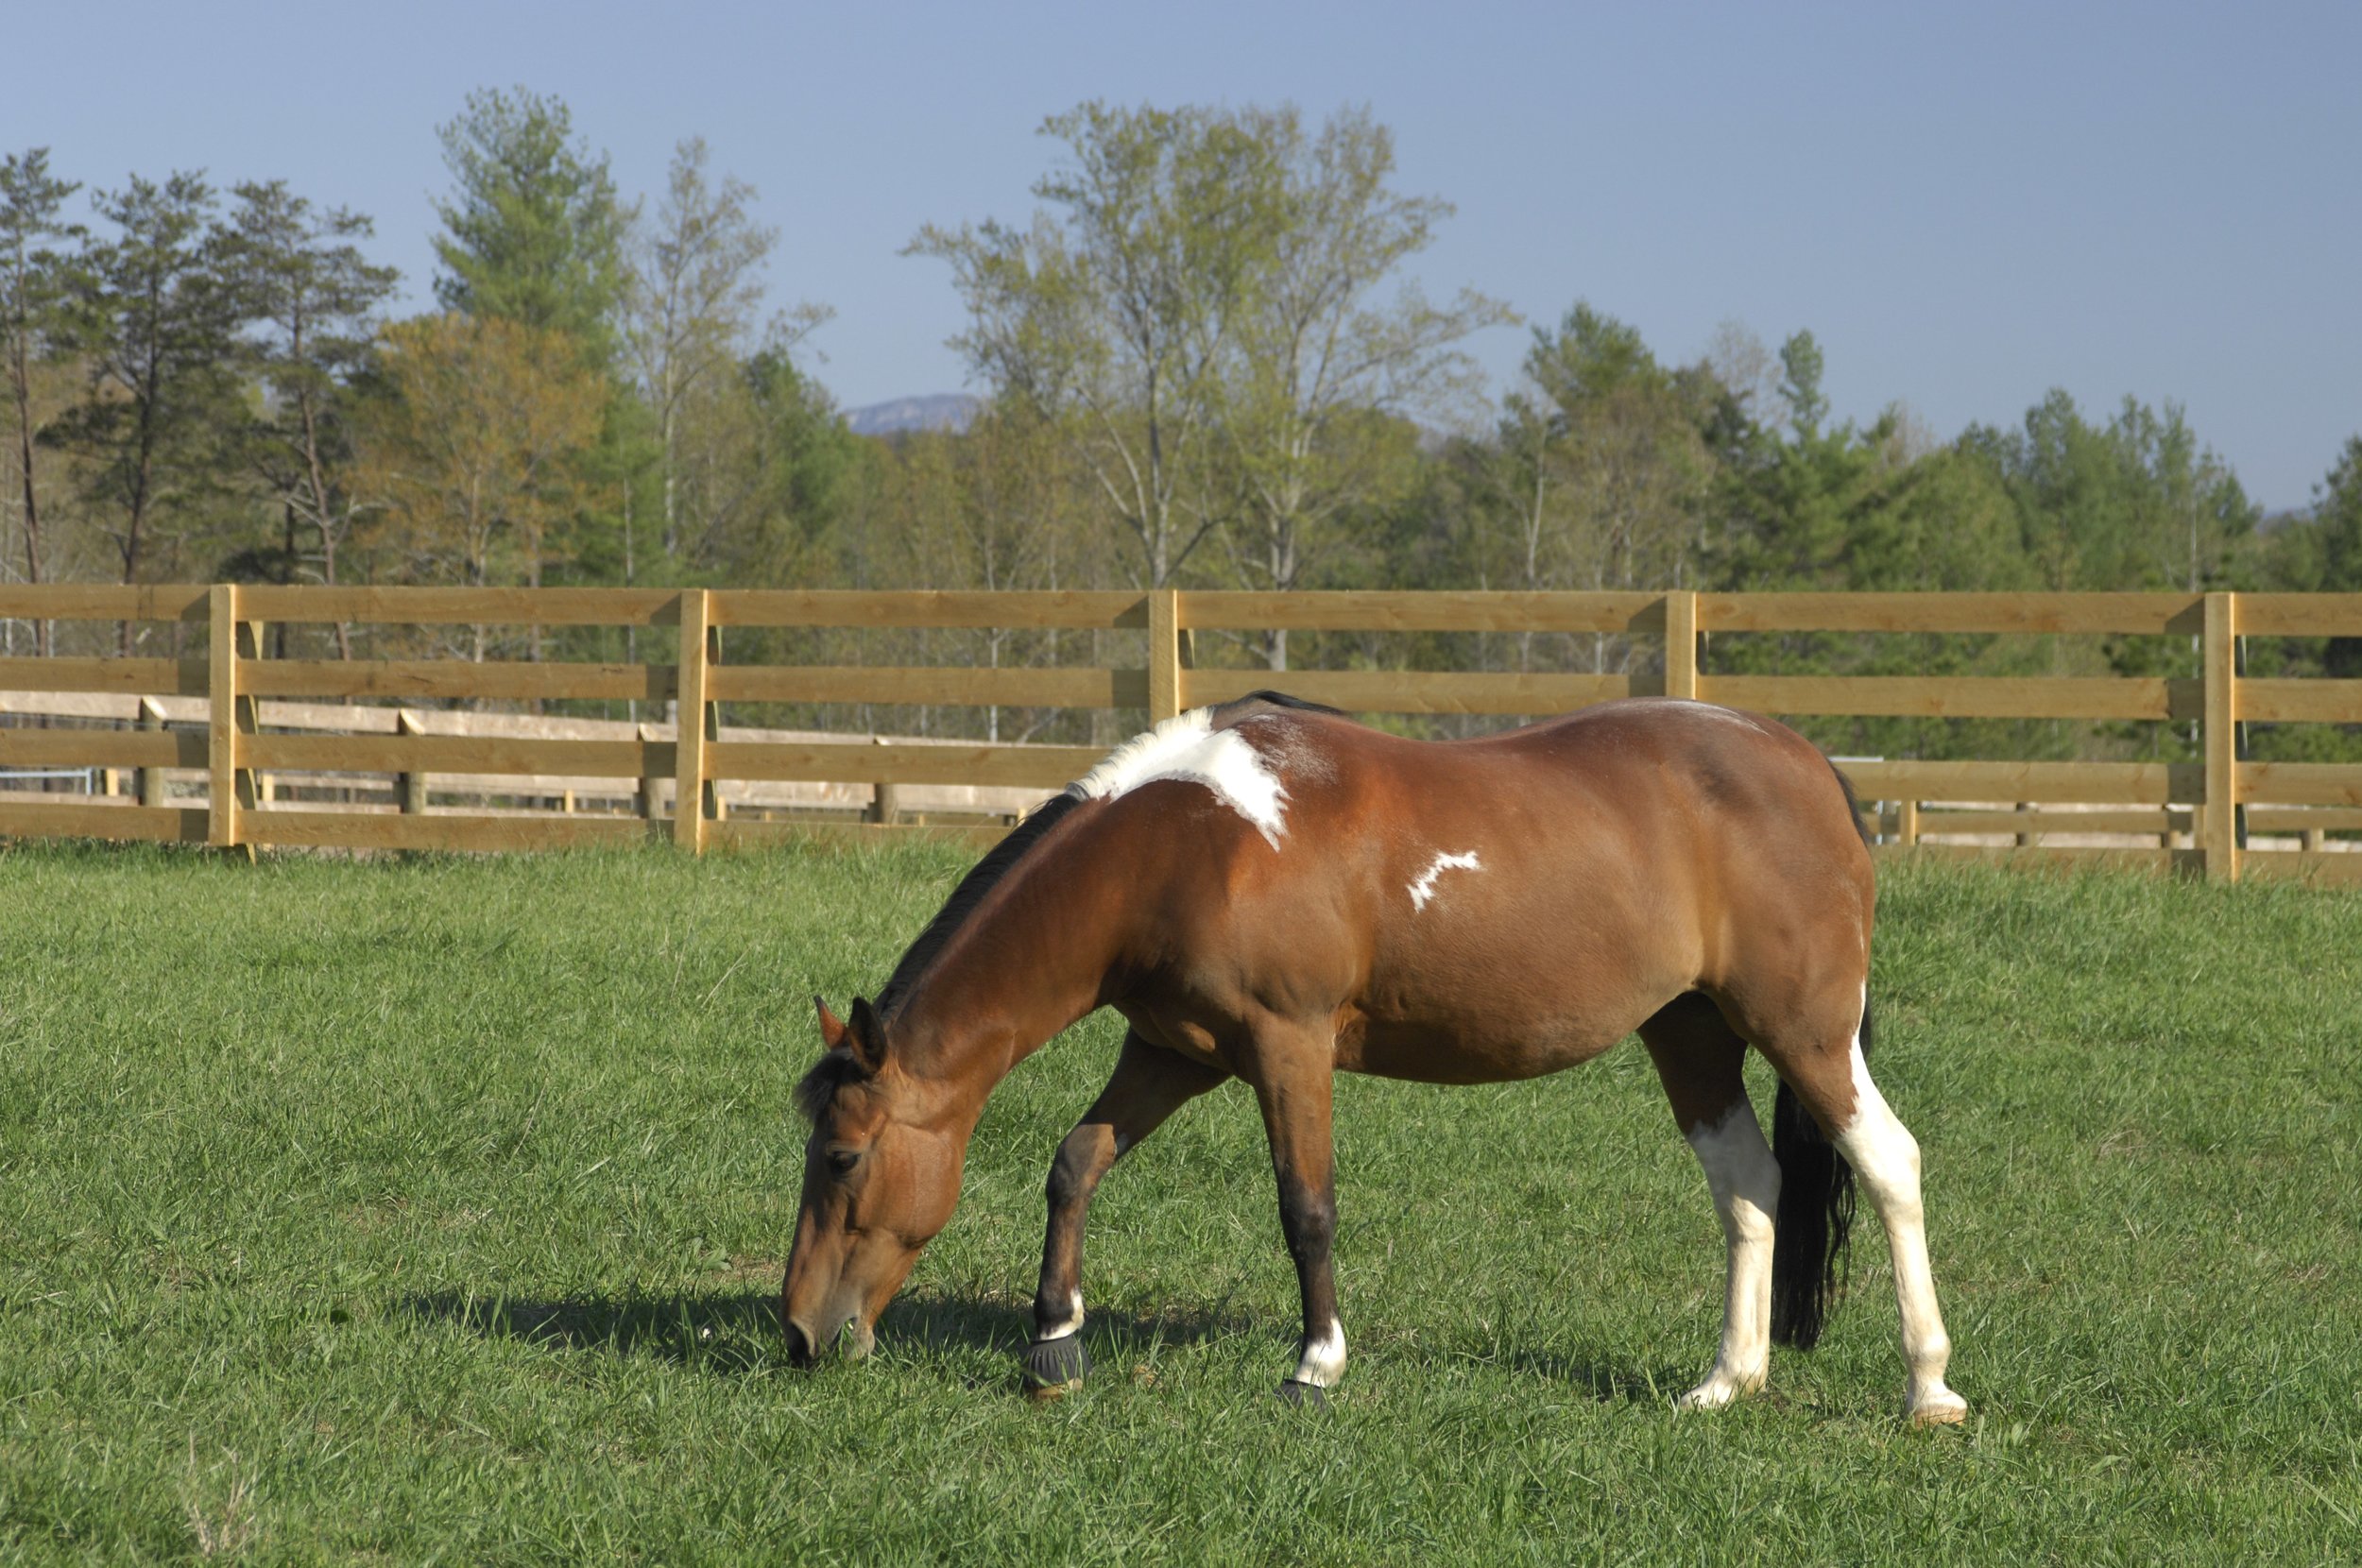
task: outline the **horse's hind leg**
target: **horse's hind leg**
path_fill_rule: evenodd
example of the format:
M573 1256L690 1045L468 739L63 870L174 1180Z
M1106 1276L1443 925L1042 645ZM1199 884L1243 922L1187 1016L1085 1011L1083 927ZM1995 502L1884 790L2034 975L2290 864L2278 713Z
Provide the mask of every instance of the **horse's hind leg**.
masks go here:
M1085 1221L1091 1198L1105 1172L1189 1099L1219 1084L1226 1075L1127 1033L1109 1082L1059 1147L1047 1181L1048 1220L1041 1274L1034 1309L1035 1336L1024 1355L1025 1383L1030 1390L1043 1394L1079 1383L1088 1369L1078 1335L1085 1315L1079 1279Z
M1707 1378L1677 1402L1686 1408L1718 1407L1762 1386L1768 1373L1772 1254L1780 1175L1745 1090L1742 1068L1746 1047L1708 999L1695 993L1677 998L1640 1028L1677 1120L1704 1171L1725 1236L1728 1267L1724 1317L1718 1356Z
M1823 1046L1792 1054L1767 1041L1766 1053L1854 1172L1877 1215L1889 1241L1898 1303L1901 1348L1908 1377L1907 1414L1915 1424L1960 1423L1966 1417L1966 1402L1945 1384L1951 1345L1937 1303L1926 1247L1919 1147L1868 1075L1865 1052L1866 997L1849 998L1850 1045L1841 1052ZM1817 1031L1822 1039L1845 1038L1842 1027Z

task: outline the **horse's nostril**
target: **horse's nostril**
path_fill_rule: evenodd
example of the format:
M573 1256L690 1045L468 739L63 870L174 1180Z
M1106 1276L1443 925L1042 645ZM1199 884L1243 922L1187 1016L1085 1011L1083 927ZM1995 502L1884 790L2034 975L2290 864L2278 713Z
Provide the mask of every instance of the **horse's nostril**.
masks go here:
M814 1360L814 1351L811 1340L801 1328L792 1321L787 1321L784 1325L787 1352L791 1363L799 1368L809 1368Z

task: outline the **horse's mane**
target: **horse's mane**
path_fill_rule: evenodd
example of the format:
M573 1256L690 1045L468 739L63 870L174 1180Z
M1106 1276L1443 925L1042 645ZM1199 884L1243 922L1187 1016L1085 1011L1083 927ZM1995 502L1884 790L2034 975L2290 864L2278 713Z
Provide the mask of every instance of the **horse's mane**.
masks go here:
M963 878L934 917L904 952L874 1004L881 1017L890 1019L925 970L976 907L1026 853L1082 800L1078 794L1063 793L1043 803L1004 837Z

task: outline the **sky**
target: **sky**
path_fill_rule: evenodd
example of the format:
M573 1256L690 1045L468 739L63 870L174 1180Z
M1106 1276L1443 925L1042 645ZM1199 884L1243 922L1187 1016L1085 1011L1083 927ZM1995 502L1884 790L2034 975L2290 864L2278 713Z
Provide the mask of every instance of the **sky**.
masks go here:
M1661 359L1696 360L1722 322L1740 322L1771 345L1808 328L1823 345L1835 414L1866 422L1898 399L1943 438L1976 421L2010 426L2054 386L2100 418L2127 398L2175 402L2268 508L2303 505L2362 421L2362 4L1686 5L1234 3L934 5L513 4L138 4L26 7L9 23L0 151L48 145L57 173L98 186L199 167L219 183L283 177L297 193L374 217L377 258L402 267L414 307L432 300L434 197L449 186L436 134L475 87L522 85L564 100L627 195L658 190L677 140L705 136L717 167L758 187L760 217L779 230L772 296L832 307L810 366L845 407L964 387L960 306L943 263L899 254L923 224L1025 218L1056 149L1036 128L1077 102L1300 106L1309 121L1361 104L1395 133L1399 189L1457 206L1412 272L1432 295L1474 286L1547 327L1581 299L1638 328ZM1501 327L1470 342L1497 389L1513 383L1530 332Z

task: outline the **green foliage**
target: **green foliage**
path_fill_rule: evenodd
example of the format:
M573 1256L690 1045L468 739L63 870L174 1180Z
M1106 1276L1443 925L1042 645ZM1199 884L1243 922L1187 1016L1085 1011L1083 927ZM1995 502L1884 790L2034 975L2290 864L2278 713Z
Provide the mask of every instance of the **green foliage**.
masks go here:
M1022 1066L991 1099L968 1157L961 1209L885 1317L872 1362L803 1373L787 1366L775 1317L804 1145L788 1093L815 1050L809 997L872 987L964 868L943 849L352 861L55 846L0 854L0 1557L20 1562L192 1559L228 1536L262 1561L1730 1562L2343 1560L2362 1508L2362 1454L2346 1327L2362 1315L2352 1177L2362 1094L2350 1056L2362 1024L2353 893L1914 866L1885 872L1874 957L1880 1083L1924 1150L1931 1254L1973 1422L1954 1433L1902 1429L1893 1295L1876 1226L1858 1229L1851 1291L1814 1354L1775 1353L1767 1392L1710 1416L1669 1408L1714 1355L1724 1250L1704 1185L1636 1048L1539 1082L1462 1089L1341 1079L1338 1285L1355 1358L1323 1418L1279 1405L1299 1310L1253 1098L1235 1085L1190 1106L1112 1172L1094 1203L1085 1267L1092 1383L1048 1408L1017 1396L1050 1155L1110 1068L1121 1024L1095 1016Z
M625 240L632 215L619 203L605 153L595 153L573 134L571 111L561 100L520 88L508 93L492 88L470 94L462 114L438 130L455 190L436 206L445 232L435 238L436 256L446 272L435 281L437 298L448 310L511 320L533 330L562 334L579 344L588 364L605 371L616 350L615 324L626 286Z
M160 183L133 175L122 190L96 194L93 206L113 232L87 246L80 282L89 335L82 346L95 390L57 429L55 437L84 460L84 484L101 512L100 529L113 545L123 582L140 581L153 553L204 528L222 495L222 479L248 405L236 345L243 303L229 271L227 236L216 221L217 195L197 174L178 172Z

